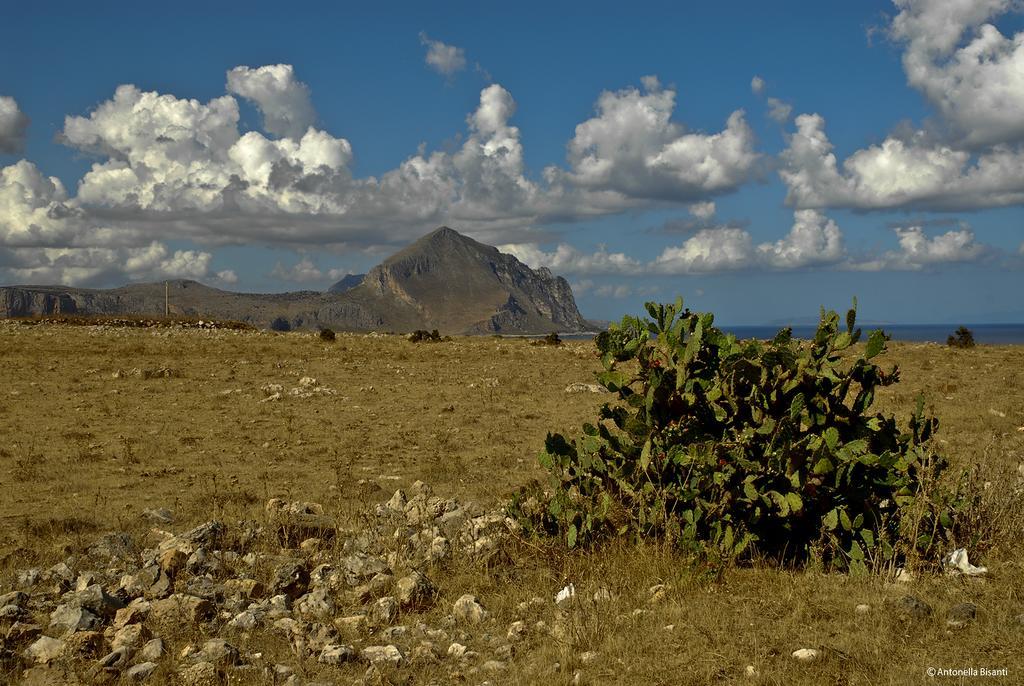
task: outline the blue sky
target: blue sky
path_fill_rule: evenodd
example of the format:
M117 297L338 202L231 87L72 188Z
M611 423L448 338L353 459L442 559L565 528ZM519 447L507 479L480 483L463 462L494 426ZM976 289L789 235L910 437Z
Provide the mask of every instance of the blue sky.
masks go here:
M516 3L379 4L351 10L332 4L253 4L237 10L210 4L176 4L173 13L125 3L9 8L0 27L0 283L61 283L97 287L180 276L235 290L323 289L346 272L358 272L442 223L569 278L585 316L607 319L638 311L643 300L685 298L692 307L715 311L721 321L738 324L770 323L812 317L820 304L842 309L857 295L864 319L905 323L1024 321L1024 22L1010 0L900 1L846 3Z

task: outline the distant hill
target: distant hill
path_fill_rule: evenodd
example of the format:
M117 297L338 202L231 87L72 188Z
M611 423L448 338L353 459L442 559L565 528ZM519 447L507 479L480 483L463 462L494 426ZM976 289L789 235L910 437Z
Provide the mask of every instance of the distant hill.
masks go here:
M238 320L265 327L280 317L293 328L328 327L339 330L364 331L406 331L435 328L444 333L535 333L584 331L590 328L578 311L568 282L545 268L533 270L513 257L462 235L442 226L389 258L363 276L351 274L332 286L328 292L303 291L274 294L235 293L212 288L190 280L168 281L171 314ZM13 317L56 314L157 315L164 314L164 281L103 290L50 286L0 286L0 316Z
M364 274L348 274L328 288L328 292L333 293L343 293L361 284L366 275Z

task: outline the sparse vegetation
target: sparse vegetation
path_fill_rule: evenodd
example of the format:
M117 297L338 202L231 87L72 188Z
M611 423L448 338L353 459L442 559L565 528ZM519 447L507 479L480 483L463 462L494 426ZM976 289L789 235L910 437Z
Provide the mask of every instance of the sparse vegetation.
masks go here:
M439 342L452 340L451 336L446 336L442 337L437 329L431 331L421 330L417 330L407 335L406 339L413 343L432 342Z
M973 348L975 344L973 332L965 326L960 326L954 333L947 338L947 344L949 347L964 348Z
M517 488L550 475L535 462L548 430L565 435L596 414L609 395L564 392L569 383L590 381L602 368L593 341L569 341L547 351L518 338L457 338L442 346L411 346L403 336L338 335L337 346L314 345L316 332L277 336L261 331L25 326L0 322L0 426L17 428L0 439L0 595L16 587L20 570L70 563L75 577L44 582L43 589L92 572L111 590L124 578L117 565L90 552L113 531L132 537L134 561L162 540L157 531L184 532L217 516L226 525L224 544L238 554L214 554L215 573L182 571L175 584L220 584L244 574L269 589L280 556L337 569L370 524L376 506L421 478L441 497L496 508ZM970 470L963 492L973 494L948 545L934 551L925 562L935 563L954 546L967 546L972 560L993 570L984 583L924 572L913 583L893 583L890 575L822 574L818 568L796 569L758 558L743 566L716 565L659 542L612 539L586 550L569 550L552 539L513 539L484 561L457 552L446 564L421 567L437 589L433 608L401 611L395 622L406 630L339 628L336 640L358 646L393 641L408 659L371 675L382 683L569 684L579 670L581 683L754 683L808 686L824 683L918 683L928 666L985 664L1009 669L1009 682L1024 669L1024 632L1020 628L1024 525L1019 464L1024 451L1023 347L982 345L968 356L947 355L934 344L890 343L870 362L900 369L901 383L876 388L874 411L903 417L923 392L928 412L943 419L936 446L951 462L949 473ZM325 666L268 622L243 632L219 617L206 624L147 625L166 642L166 654L147 683L174 683L185 648L219 636L236 645L256 670L227 670L236 684L269 684L275 664L289 665L305 682L356 683L367 674L364 660ZM318 502L340 535L286 550L263 505L273 498ZM475 594L491 615L481 625L448 627L453 602L465 593ZM306 376L339 393L265 400L264 383L294 387ZM358 590L343 583L334 597L337 618L366 611ZM978 605L977 620L963 631L946 628L946 612L965 600ZM23 675L16 649L0 646L0 683L19 683ZM910 593L935 608L929 620L909 620L894 609ZM180 368L182 377L112 376L119 369ZM485 673L481 666L506 644L514 644L504 672ZM822 659L808 666L794 662L789 653L804 646L821 649ZM568 610L555 610L553 596L570 581L578 594ZM381 556L402 550L396 524L383 532ZM51 609L29 604L30 620L47 632ZM464 644L472 657L459 660L446 653L452 642ZM841 354L847 363L863 352L861 342ZM505 638L513 622L523 622L522 638ZM418 649L423 640L434 644L434 660ZM92 683L84 671L65 680ZM152 518L165 507L173 521ZM861 602L871 606L867 615L853 611ZM445 634L424 635L421 624ZM747 681L748 664L760 675Z
M562 340L555 331L548 334L543 338L532 342L532 345L540 345L557 346L562 344Z
M320 339L326 342L334 342L336 339L336 334L332 329L328 328L321 328L319 335Z

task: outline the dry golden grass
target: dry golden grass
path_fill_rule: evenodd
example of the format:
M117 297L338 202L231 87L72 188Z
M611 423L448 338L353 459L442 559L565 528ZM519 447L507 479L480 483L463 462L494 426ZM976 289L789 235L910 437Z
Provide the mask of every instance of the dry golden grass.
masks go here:
M261 517L262 503L272 497L321 502L331 515L353 523L359 510L422 478L440 495L492 505L529 480L544 477L535 460L548 430L574 434L608 396L564 393L571 382L591 382L599 366L591 342L570 342L560 347L534 346L521 339L460 338L450 342L412 344L401 338L339 334L336 343L325 343L314 334L158 329L122 329L0 323L0 588L10 588L16 569L48 565L82 551L104 531L125 530L145 536L144 508L169 507L176 515L175 530L216 517L229 521ZM990 485L974 528L982 534L971 555L993 570L986 582L927 575L911 584L765 566L729 569L720 577L693 561L653 546L612 546L592 553L572 553L521 543L508 560L484 567L462 560L435 578L441 597L434 610L409 620L436 623L462 593L476 593L496 620L488 632L503 636L520 603L538 595L548 603L527 615L527 624L556 622L551 597L566 581L574 581L582 599L605 587L614 595L610 603L582 605L556 640L534 633L519 648L509 670L489 678L500 684L570 683L579 668L586 683L633 684L863 684L962 683L957 678L927 678L926 668L1008 668L1009 676L963 680L967 683L1024 683L1024 597L1024 526L1017 472L1024 450L1024 347L1004 346L955 351L938 345L892 344L884 363L900 363L903 381L881 394L878 405L905 420L919 391L940 420L940 451ZM482 682L487 675L464 675L445 662L385 674L386 679L416 683ZM910 591L933 605L936 617L924 623L903 622L888 605ZM945 610L963 600L979 605L977 623L956 633L945 628ZM353 680L363 670L326 668L315 664L298 665L308 678ZM286 393L308 375L336 393L299 398ZM284 643L263 637L254 646L282 662L294 664ZM823 661L799 666L789 653L804 646L823 649ZM172 376L113 378L116 371L172 369ZM485 653L490 643L484 631L464 638L471 649ZM277 401L263 402L265 383L281 384L287 395ZM648 588L667 583L665 598L651 605ZM169 635L173 650L193 636ZM855 614L857 603L871 604L872 613ZM598 655L585 666L579 661L586 650ZM760 676L744 676L749 664Z

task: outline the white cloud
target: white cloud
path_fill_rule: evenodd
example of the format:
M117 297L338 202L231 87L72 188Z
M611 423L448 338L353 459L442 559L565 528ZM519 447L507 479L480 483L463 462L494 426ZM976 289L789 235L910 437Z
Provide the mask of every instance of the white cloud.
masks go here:
M920 270L933 265L972 262L986 256L990 252L987 247L976 242L973 231L968 228L954 230L929 238L920 226L898 227L894 229L899 245L899 251L888 251L878 258L851 263L850 268L867 271L892 270Z
M544 252L535 244L509 244L498 246L500 251L514 256L522 262L534 268L546 267L557 273L584 274L590 275L639 273L642 266L641 262L622 253L609 253L605 246L599 246L598 250L590 254L584 253L570 245L562 243L552 252Z
M219 271L215 275L217 280L224 284L234 284L238 282L238 277L235 271L230 269Z
M710 220L714 215L716 211L716 205L714 201L706 201L692 204L688 207L689 213L696 219L704 221Z
M780 269L788 269L819 265L836 264L845 258L844 240L840 228L833 220L814 210L799 210L794 213L794 223L789 232L785 237L773 243L765 243L757 246L757 260L769 266Z
M420 38L421 44L428 48L425 59L426 64L442 75L449 77L466 68L466 58L462 48L446 44L438 40L431 40L426 33L420 32Z
M756 95L760 95L764 93L766 86L764 79L762 77L755 75L752 79L750 84L752 93Z
M791 104L774 97L769 97L767 101L769 108L769 117L780 124L784 124L790 120L793 108Z
M15 99L9 96L0 96L0 154L17 154L23 150L27 136L27 132L30 120L20 109Z
M288 137L299 140L315 122L316 114L312 104L309 86L296 79L292 65L278 64L252 68L242 65L227 72L227 91L245 98L256 104L262 115L264 130L276 136Z
M748 266L752 263L756 253L751 236L746 230L735 228L712 228L702 230L679 246L665 248L650 267L658 273L676 274L726 271Z
M780 155L782 163L779 173L788 187L787 202L799 208L847 207L857 209L878 209L908 207L921 207L931 209L964 209L1012 205L1024 202L1024 152L1000 145L973 158L969 152L931 141L923 132L917 132L908 140L889 137L881 143L858 151L848 157L840 168L831 143L824 130L824 118L816 114L801 114L796 119L796 132L790 135L787 148Z
M1008 11L1020 9L1021 5L1013 0L894 0L900 11L890 25L890 36L905 44L903 64L909 84L922 92L969 146L983 146L1024 140L1024 35L1022 31L1011 37L1004 36L990 21Z
M305 283L321 281L325 278L324 273L314 264L310 258L304 257L298 262L290 267L284 267L280 262L276 263L270 275L275 278L285 281L300 283Z

